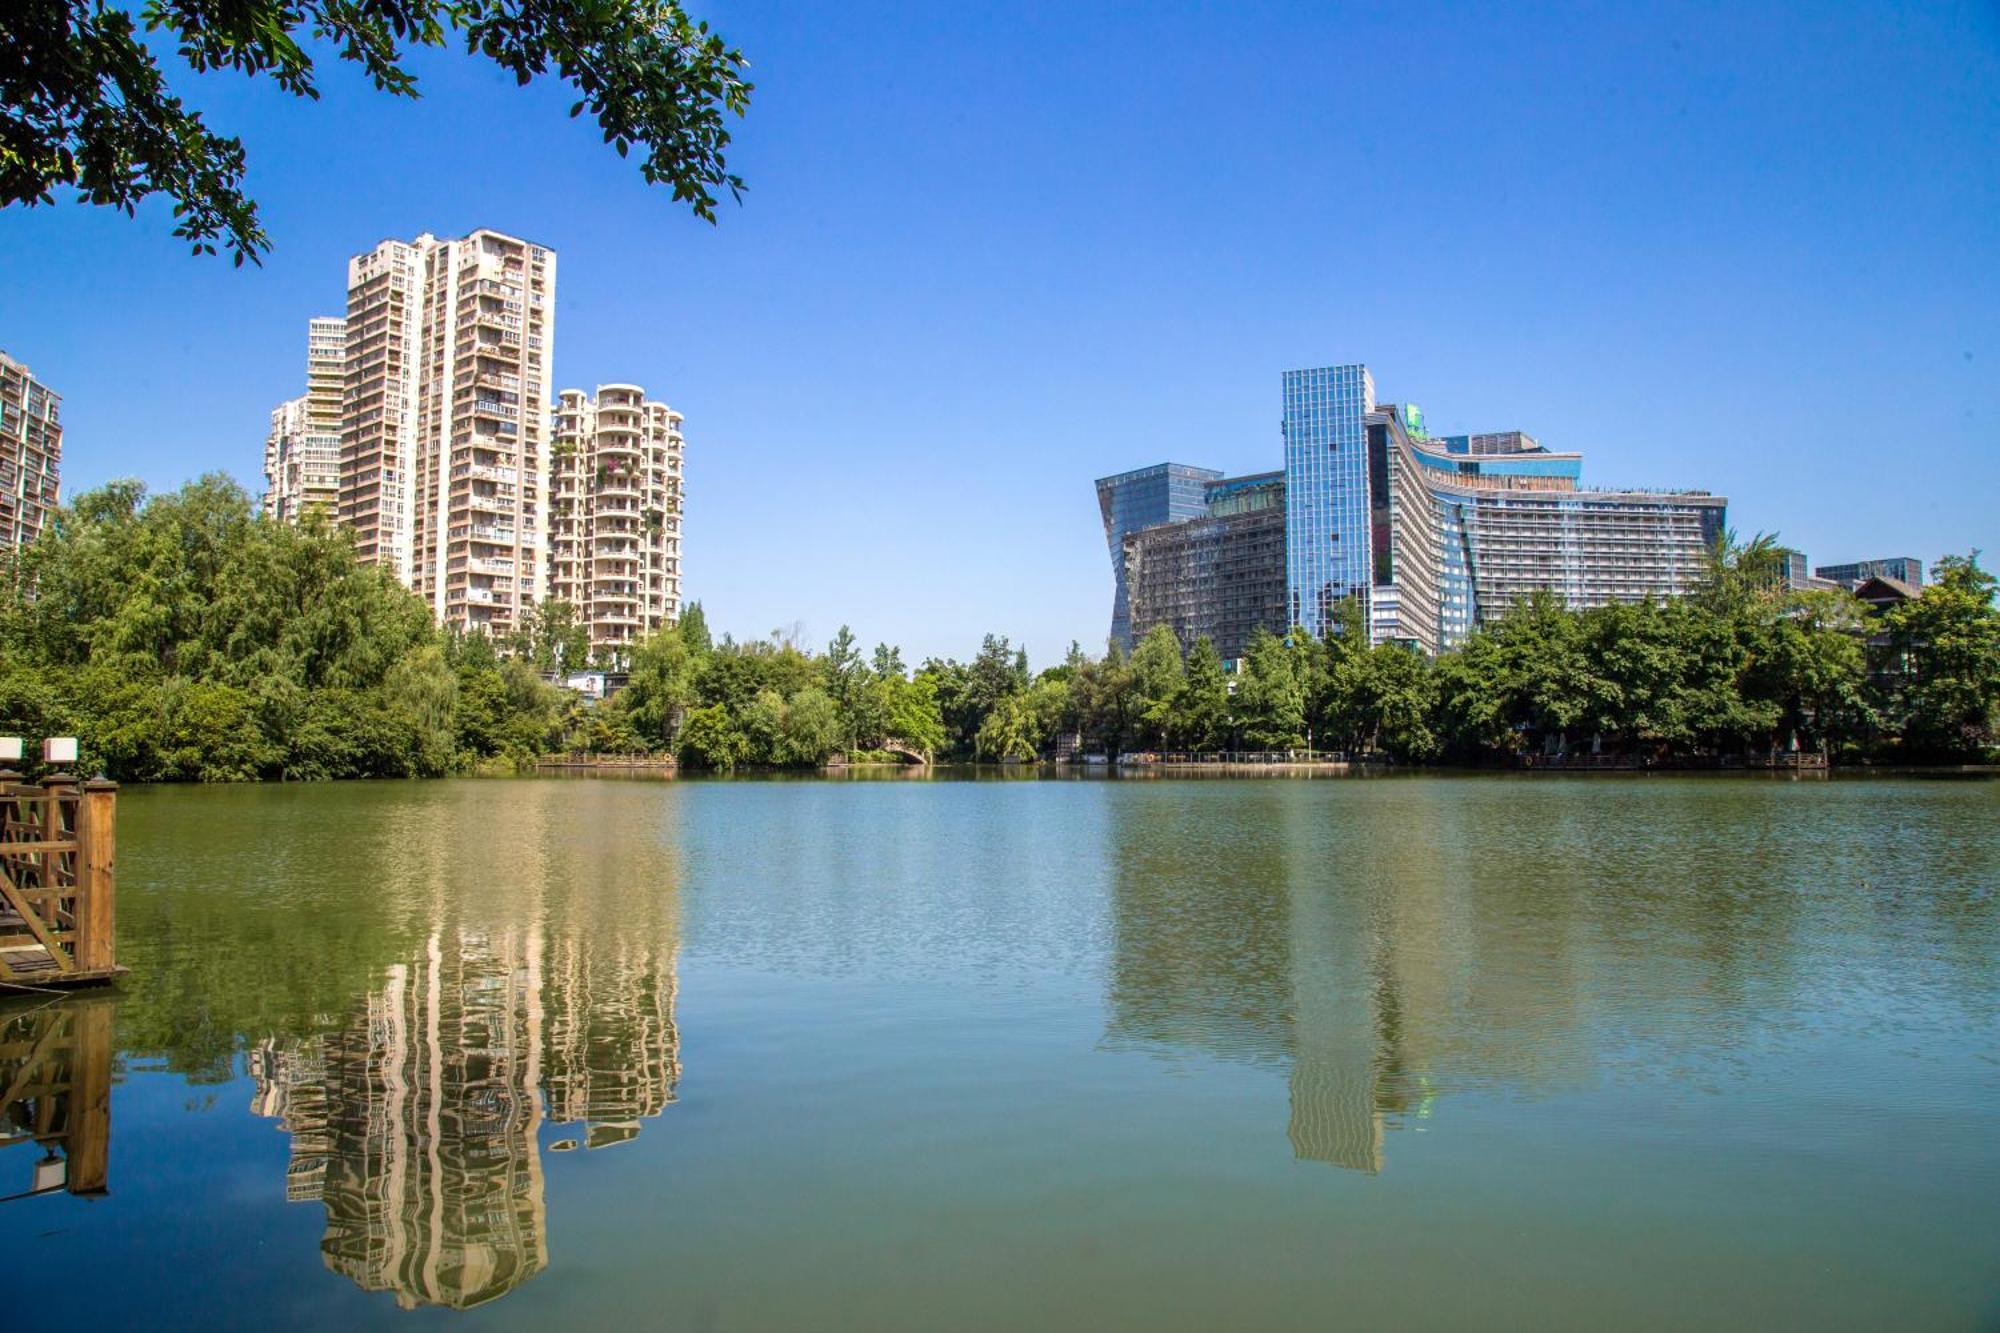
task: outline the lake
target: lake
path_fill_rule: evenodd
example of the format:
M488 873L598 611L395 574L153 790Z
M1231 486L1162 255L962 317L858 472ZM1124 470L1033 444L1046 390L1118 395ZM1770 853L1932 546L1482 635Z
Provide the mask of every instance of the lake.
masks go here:
M0 1197L60 1183L61 1159L27 1138L39 1122L109 1139L101 1197L49 1190L0 1204L8 1326L412 1327L460 1307L492 1327L689 1329L1982 1328L2000 1325L2000 782L1635 776L1182 780L952 780L536 780L130 789L120 795L119 959L133 970L113 995L0 1007L0 1088L109 1081L109 1115L79 1116L80 1093L5 1094Z

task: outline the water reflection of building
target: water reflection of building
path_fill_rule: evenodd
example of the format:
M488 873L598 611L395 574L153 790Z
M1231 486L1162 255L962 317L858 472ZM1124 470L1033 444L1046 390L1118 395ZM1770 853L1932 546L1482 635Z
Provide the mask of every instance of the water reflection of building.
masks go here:
M660 966L657 952L628 943L588 949L572 937L551 944L546 989L547 1035L542 1084L551 1123L582 1123L585 1148L607 1147L638 1135L641 1120L655 1116L675 1099L680 1069L674 1012L678 983L673 965Z
M0 1009L0 1152L15 1147L23 1151L0 1156L0 1162L20 1162L24 1176L0 1175L0 1201L42 1193L103 1194L108 1188L113 999L82 997Z
M1354 786L1353 829L1332 831L1326 808L1300 785L1243 783L1226 838L1189 839L1184 808L1172 799L1127 802L1115 831L1114 951L1111 969L1109 1041L1165 1051L1194 1050L1218 1059L1288 1066L1288 1141L1296 1157L1373 1173L1385 1166L1386 1130L1428 1111L1438 1088L1488 1083L1542 1088L1573 1074L1577 987L1562 964L1561 931L1514 933L1480 920L1506 889L1488 884L1466 863L1465 813L1442 804L1413 811L1424 798L1404 788L1378 810L1374 787ZM1426 837L1400 836L1410 820L1425 823Z
M548 941L540 926L434 930L420 959L388 967L382 984L358 1003L343 1025L314 1039L265 1043L252 1053L253 1110L276 1117L292 1137L286 1196L324 1204L323 1257L328 1267L370 1290L388 1290L405 1308L427 1303L465 1309L498 1298L549 1264L539 1127L544 1123L583 1122L581 1138L591 1148L626 1141L673 1100L679 1072L673 941L669 932L630 940L595 939L581 923L577 933Z

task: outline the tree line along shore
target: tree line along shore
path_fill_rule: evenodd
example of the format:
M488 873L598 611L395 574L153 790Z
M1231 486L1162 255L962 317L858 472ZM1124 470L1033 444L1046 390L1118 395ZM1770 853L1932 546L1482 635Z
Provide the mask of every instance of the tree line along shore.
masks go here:
M1570 748L1676 764L1803 750L1839 763L1960 763L1992 757L2000 740L2000 618L1993 579L1973 556L1944 558L1921 595L1876 615L1846 592L1785 590L1772 541L1719 546L1697 588L1684 598L1569 611L1552 595L1537 596L1435 660L1394 644L1369 646L1351 604L1329 636L1257 634L1233 675L1206 639L1186 650L1161 626L1127 652L1069 653L1038 672L1006 637L988 636L970 661L928 659L911 669L890 644L865 653L845 626L820 653L784 641L713 638L699 603L632 650L624 689L595 704L547 680L586 665L587 648L571 607L546 602L523 628L499 640L437 628L422 601L382 570L357 563L348 536L317 516L297 525L264 521L235 482L213 475L157 497L122 481L80 495L0 573L0 732L79 737L85 767L125 781L237 781L429 776L529 766L552 754L672 755L687 768L818 767L837 755L864 759L893 745L944 759L1027 761L1064 754L1305 750L1406 763L1499 764Z

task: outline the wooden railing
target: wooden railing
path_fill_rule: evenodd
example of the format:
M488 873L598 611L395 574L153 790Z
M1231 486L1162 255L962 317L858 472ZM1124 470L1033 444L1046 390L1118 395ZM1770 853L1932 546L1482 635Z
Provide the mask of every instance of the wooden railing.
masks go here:
M38 785L20 782L16 774L0 772L0 989L70 984L106 979L115 974L115 783L99 780L81 783L69 775L52 775Z

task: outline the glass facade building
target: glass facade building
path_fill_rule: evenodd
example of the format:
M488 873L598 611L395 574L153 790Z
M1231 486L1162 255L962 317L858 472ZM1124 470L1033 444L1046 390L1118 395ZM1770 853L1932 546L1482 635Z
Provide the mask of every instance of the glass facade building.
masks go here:
M1358 599L1373 642L1398 642L1433 653L1453 646L1536 591L1549 589L1577 608L1681 594L1700 576L1707 548L1723 530L1727 500L1701 491L1598 490L1581 487L1581 455L1549 450L1523 431L1429 437L1414 408L1373 402L1373 381L1360 366L1286 375L1288 506L1295 512L1306 503L1305 488L1325 491L1304 523L1295 518L1289 528L1344 554L1315 566L1312 551L1289 553L1290 593L1302 623L1318 633L1343 595ZM1367 403L1361 415L1366 462L1358 470L1320 458L1321 448L1338 460L1349 410L1338 389L1358 384ZM1331 376L1333 393L1314 389Z
M1257 624L1324 635L1348 600L1358 606L1372 642L1402 644L1430 654L1451 648L1537 591L1552 591L1573 609L1679 595L1694 585L1725 525L1727 499L1702 490L1586 489L1579 453L1552 451L1521 430L1431 437L1411 404L1377 403L1374 379L1364 364L1286 371L1282 376L1283 472L1230 479L1205 469L1163 463L1096 482L1116 582L1112 637L1128 646L1154 624L1171 624L1185 646L1204 633L1231 657ZM1820 569L1819 574L1895 572L1915 561ZM1282 556L1270 549L1282 521Z
M1707 546L1722 532L1727 500L1699 491L1598 490L1581 487L1581 455L1551 451L1521 430L1431 437L1414 406L1377 403L1374 378L1363 364L1286 371L1282 376L1287 605L1290 622L1322 635L1345 599L1356 601L1374 642L1401 642L1430 653L1454 646L1479 625L1496 618L1534 591L1548 588L1576 608L1682 593L1700 574Z
M1098 479L1095 483L1115 585L1109 638L1129 650L1133 640L1126 582L1125 537L1144 528L1201 517L1207 513L1206 491L1209 484L1222 478L1220 471L1175 463L1164 463Z
M1922 587L1924 579L1923 562L1913 557L1893 557L1842 564L1819 566L1813 571L1817 577L1837 583L1851 590L1870 578L1881 577L1891 578L1915 587Z
M1125 551L1131 634L1136 641L1159 625L1169 626L1186 652L1201 638L1208 638L1225 661L1241 659L1252 634L1260 627L1282 634L1285 629L1285 491L1281 472L1220 480L1208 486L1205 516L1141 529L1125 538Z
M1367 367L1357 364L1285 372L1282 376L1284 469L1286 486L1287 606L1290 620L1318 636L1333 618L1333 608L1350 595L1366 597L1372 580L1369 532L1370 506L1365 437L1366 416L1374 409L1374 384Z

